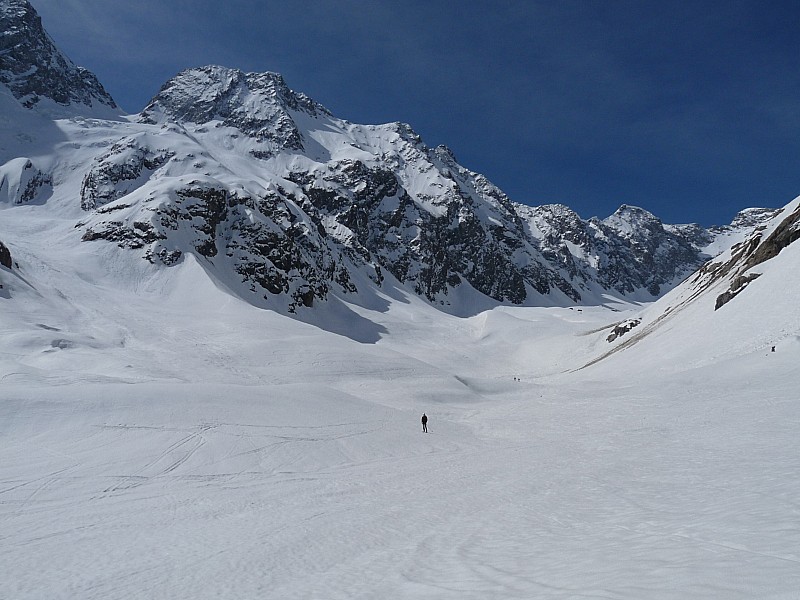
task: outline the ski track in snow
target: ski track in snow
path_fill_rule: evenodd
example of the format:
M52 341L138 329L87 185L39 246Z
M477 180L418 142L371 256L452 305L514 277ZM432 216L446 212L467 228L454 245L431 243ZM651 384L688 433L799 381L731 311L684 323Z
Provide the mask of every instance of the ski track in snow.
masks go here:
M710 418L730 400L728 393L705 389L709 402L699 407L686 397L664 403L666 397L647 389L610 390L598 398L596 387L548 388L536 402L527 401L525 389L475 405L444 423L432 409L431 435L417 431L417 411L371 405L317 386L242 387L230 395L216 420L208 418L217 410L198 387L165 401L180 385L143 384L113 400L107 396L116 386L64 386L54 392L15 392L22 400L5 403L4 469L0 481L0 522L4 533L0 561L10 597L152 598L243 597L296 598L590 598L781 597L800 586L800 514L793 475L800 460L781 451L795 433L777 414L749 424L738 415ZM798 423L795 404L771 399L753 407L735 406L730 411L743 413L769 406ZM286 407L316 393L328 395L310 412ZM774 434L771 440L758 439L765 428Z
M402 160L401 182L422 211L444 215L444 195L461 175L438 170L401 124L365 126L292 112L310 156L288 150L265 161L252 159L253 139L230 128L150 125L74 117L54 122L30 115L6 94L4 132L25 131L25 138L2 140L15 181L28 158L53 179L52 194L15 207L10 178L0 210L0 238L16 264L0 274L0 600L206 599L406 600L564 599L645 600L800 598L800 401L796 395L800 374L800 242L755 267L759 275L717 312L713 299L731 286L724 278L707 292L680 287L648 306L628 305L591 284L581 293L607 305L566 308L497 307L463 284L448 292L450 316L388 280L371 297L323 300L297 314L320 328L251 305L224 290L241 289L241 281L189 250L171 267L146 262L139 251L81 239L94 216L79 207L88 167L110 152L121 140L174 149L177 156L157 176L117 182L133 204L105 206L146 222L152 217L144 194L168 194L190 177L268 200L265 190L296 189L283 174L308 172L322 184L348 162L369 167ZM642 325L611 346L607 341L610 326L637 317ZM508 221L494 198L476 216L491 228ZM473 197L488 183L471 175L462 191ZM744 229L732 228L715 245L743 241ZM633 234L633 224L619 213L605 220ZM255 301L285 311L285 298L268 295ZM428 436L419 431L422 411L430 416ZM345 230L343 223L324 223L335 237ZM176 248L191 245L176 232Z
M237 301L210 283L197 261L149 275L120 269L113 255L93 258L86 246L34 260L19 252L31 289L12 279L12 299L0 316L4 333L0 368L0 596L18 600L140 598L410 599L601 598L605 599L796 598L800 583L800 455L796 452L800 418L796 389L800 374L800 316L791 290L799 289L797 269L781 270L776 294L769 269L720 312L698 303L627 349L574 373L608 349L605 328L627 315L603 309L499 308L465 320L443 315L413 297L380 313L353 308L389 332L375 344L363 344ZM29 233L6 222L2 238L17 249ZM83 264L86 279L73 277L69 264ZM424 410L430 417L428 436L422 433L419 418ZM792 260L793 245L773 261ZM89 283L112 278L102 289ZM769 305L768 319L757 309Z

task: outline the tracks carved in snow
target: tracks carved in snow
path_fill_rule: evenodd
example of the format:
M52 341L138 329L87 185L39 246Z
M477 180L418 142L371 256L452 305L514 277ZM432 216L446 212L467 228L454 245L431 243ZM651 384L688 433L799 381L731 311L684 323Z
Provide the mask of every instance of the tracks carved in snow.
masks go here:
M171 444L154 458L145 464L132 474L123 476L122 481L103 490L104 494L137 487L152 479L171 474L190 459L206 442L203 434L214 426L206 424ZM154 473L146 474L162 462L167 462L167 465Z

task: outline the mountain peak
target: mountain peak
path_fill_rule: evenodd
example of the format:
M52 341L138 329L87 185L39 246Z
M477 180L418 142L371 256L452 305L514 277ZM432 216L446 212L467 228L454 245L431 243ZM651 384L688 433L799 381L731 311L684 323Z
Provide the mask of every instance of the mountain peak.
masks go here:
M273 72L247 73L237 69L214 65L187 69L166 82L159 92L148 104L142 112L142 119L147 122L159 122L170 120L201 125L217 120L228 126L232 126L251 136L258 138L269 134L281 117L291 119L290 111L307 113L312 116L331 115L327 109L304 94L290 90L282 75Z
M654 220L658 220L658 218L650 212L640 207L622 204L610 218L616 218L623 219L627 221L632 220L645 220L649 221Z
M81 113L101 111L107 113L118 108L115 102L91 72L74 64L60 52L44 29L39 16L27 0L0 0L0 83L5 84L20 103L27 108L58 117Z
M775 217L780 211L780 209L770 208L747 208L740 211L734 218L730 227L735 228L753 228Z
M651 230L663 230L663 225L660 219L648 211L639 207L623 204L616 210L614 214L602 220L603 224L621 233Z
M20 136L0 135L0 150L12 158L0 167L0 191L10 204L76 201L89 215L78 224L83 242L105 241L138 252L148 263L172 266L192 254L253 303L293 312L336 295L365 302L387 279L452 312L464 315L494 302L520 304L605 302L606 292L635 299L656 296L706 259L700 244L707 241L703 231L666 225L645 209L624 205L606 220L584 221L566 206L520 207L483 176L461 166L447 146L428 147L408 123L360 125L338 119L313 99L290 88L278 72L253 73L215 65L187 69L166 82L136 119L115 123L61 122L56 129L71 144L56 144L53 157L17 151L34 147L27 130ZM0 124L41 119L53 105L94 104L94 76L67 61L44 31L38 16L26 0L0 0L0 113ZM81 78L82 88L69 77Z

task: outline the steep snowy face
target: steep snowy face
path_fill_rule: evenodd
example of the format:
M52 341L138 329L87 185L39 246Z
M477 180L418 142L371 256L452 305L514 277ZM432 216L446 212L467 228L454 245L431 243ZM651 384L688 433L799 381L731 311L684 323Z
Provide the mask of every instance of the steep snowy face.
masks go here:
M329 115L326 109L303 94L292 91L286 84L282 76L276 73L247 73L219 66L206 66L185 71L168 81L142 112L140 118L142 123L157 123L170 122L200 126L212 123L232 128L267 145L260 153L253 152L259 159L284 149L303 150L302 135L292 117L292 112L302 112L310 116Z
M692 287L700 292L710 289L721 281L727 283L727 289L716 297L715 310L719 309L739 295L753 281L761 276L760 265L776 257L787 247L800 239L800 200L795 200L784 208L775 212L773 217L766 222L756 227L754 231L741 242L735 244L728 250L705 265L691 280ZM749 214L748 217L762 218L766 213L759 210L757 215Z
M693 368L728 354L747 353L768 348L778 341L793 337L800 322L794 290L799 288L797 264L800 235L800 197L778 210L749 209L744 211L746 219L737 219L733 225L724 228L728 240L738 240L705 264L696 272L651 305L643 309L636 319L628 319L600 332L610 345L607 352L590 363L595 363L647 340L650 348L657 347L663 352L665 363L690 364ZM706 331L709 335L696 336L697 331ZM636 361L636 352L626 354ZM756 224L754 229L747 224Z
M37 169L29 158L21 157L9 161L0 166L0 203L19 204L24 204L46 199L52 192L52 176Z
M42 26L40 17L27 0L0 0L0 83L4 83L23 106L57 117L77 114L107 114L119 112L117 105L92 73L75 65L59 51Z
M331 290L343 295L366 291L365 286L383 286L386 274L433 302L447 307L463 285L496 300L520 304L537 294L559 293L555 301L577 300L577 294L559 274L547 266L526 235L507 197L483 178L459 166L444 148L428 149L405 125L347 126L324 115L325 137L320 136L321 123L308 121L299 138L316 147L314 156L286 147L268 160L251 157L252 140L243 142L238 128L192 128L192 134L167 122L160 126L142 124L143 133L123 137L91 162L80 187L81 207L90 213L81 223L84 241L106 240L139 253L152 263L175 264L187 252L200 255L224 280L223 271L236 278L230 286L274 306L284 296L289 310L327 298Z

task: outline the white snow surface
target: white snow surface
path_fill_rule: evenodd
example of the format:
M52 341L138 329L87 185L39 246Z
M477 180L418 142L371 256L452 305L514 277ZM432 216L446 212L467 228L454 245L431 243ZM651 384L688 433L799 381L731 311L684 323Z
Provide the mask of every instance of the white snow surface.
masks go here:
M77 243L73 209L28 205L0 210L0 237L20 266L10 271L0 267L0 595L15 599L103 598L448 599L554 598L655 599L716 598L797 598L800 587L800 401L796 392L800 374L800 243L756 268L762 275L719 311L713 311L714 289L659 321L666 307L683 301L681 287L650 307L496 308L465 319L444 314L413 295L384 297L384 305L337 311L334 301L313 309L326 330L245 303L214 283L192 256L174 267L158 269L108 245ZM589 366L616 346L605 341L613 323L640 317L649 334ZM329 331L370 329L377 343L360 343ZM429 417L429 435L420 431L423 410Z

